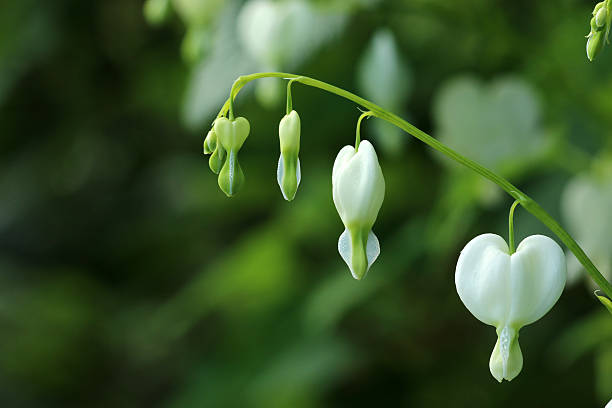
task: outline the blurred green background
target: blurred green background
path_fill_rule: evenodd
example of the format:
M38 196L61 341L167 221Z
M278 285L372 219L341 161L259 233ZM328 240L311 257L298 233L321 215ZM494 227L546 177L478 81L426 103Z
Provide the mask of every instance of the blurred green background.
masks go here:
M510 199L495 186L447 161L419 142L374 119L364 122L361 136L375 143L388 187L375 228L383 252L364 281L354 281L335 247L343 228L331 198L331 168L338 150L353 141L358 107L335 96L295 84L292 100L302 119L302 183L293 203L284 202L277 184L278 123L284 113L284 81L267 79L248 85L240 95L235 109L250 120L252 132L240 154L247 181L238 197L226 199L201 152L203 138L237 75L271 69L310 75L358 93L395 112L461 152L510 178L566 226L610 279L612 260L612 49L605 49L595 63L588 63L584 49L594 2L578 0L537 1L445 0L152 0L56 1L10 0L0 3L0 407L489 407L602 407L612 396L612 321L592 294L593 286L569 255L570 282L559 302L545 318L520 332L525 365L517 379L499 385L489 373L488 360L496 339L495 329L476 320L461 303L454 288L454 268L460 250L473 236L490 231L505 236ZM516 216L517 240L534 233L552 234L520 208Z

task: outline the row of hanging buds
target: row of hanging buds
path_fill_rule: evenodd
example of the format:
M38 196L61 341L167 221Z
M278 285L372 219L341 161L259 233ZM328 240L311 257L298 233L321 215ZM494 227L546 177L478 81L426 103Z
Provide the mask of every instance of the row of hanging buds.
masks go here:
M348 266L353 277L358 280L363 279L380 252L379 242L372 228L382 204L385 192L385 183L375 150L371 143L366 140L361 141L360 128L363 119L375 115L371 112L365 112L358 119L356 133L355 146L348 145L343 147L338 154L334 163L332 173L332 193L334 203L345 228L338 241L338 251ZM210 154L209 167L218 177L219 187L229 198L237 193L244 181L244 174L238 160L238 153L250 132L249 122L243 117L233 118L233 101L230 101L229 118L222 116L215 120L203 143L203 154ZM294 200L301 178L301 172L299 156L301 126L300 117L292 106L291 86L295 79L287 84L287 105L286 114L281 120L279 126L280 154L277 171L277 180L283 197L288 201Z

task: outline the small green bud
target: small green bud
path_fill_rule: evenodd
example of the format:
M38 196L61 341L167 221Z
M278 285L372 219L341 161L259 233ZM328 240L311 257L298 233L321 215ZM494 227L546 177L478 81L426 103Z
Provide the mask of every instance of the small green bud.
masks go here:
M221 189L230 197L237 193L244 181L244 174L238 161L238 153L249 134L250 130L250 125L247 119L239 117L234 120L230 120L226 118L220 118L215 121L214 130L217 136L218 146L220 145L227 153L227 157L219 174L218 183Z
M586 49L588 60L592 61L602 49L604 44L604 34L601 30L590 34L587 41Z
M605 8L605 1L604 1L597 3L593 10L592 15L594 16L603 8Z
M234 151L230 151L218 177L218 184L222 191L229 197L231 197L239 191L244 181L245 177L242 169L237 159L237 153Z
M294 109L290 113L284 116L279 125L280 154L277 172L277 180L284 198L288 201L293 200L301 180L301 171L299 157L301 124L299 115Z
M217 143L217 137L215 132L212 128L208 133L204 141L203 146L203 153L206 154L211 154L216 149Z
M606 23L607 15L607 8L605 7L601 7L595 15L595 20L597 27L601 27L603 28Z
M226 155L226 151L224 149L218 142L215 149L212 153L209 159L209 166L212 172L216 174L219 174L224 164L225 159Z

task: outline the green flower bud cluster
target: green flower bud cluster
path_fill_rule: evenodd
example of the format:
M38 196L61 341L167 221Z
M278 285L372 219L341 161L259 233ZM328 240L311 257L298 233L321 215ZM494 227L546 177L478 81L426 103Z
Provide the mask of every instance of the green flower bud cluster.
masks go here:
M222 117L214 121L213 127L208 133L203 144L203 150L204 154L211 154L209 161L209 167L216 174L218 174L218 183L221 189L226 195L230 197L236 194L244 182L244 174L238 160L238 153L249 134L250 130L250 125L247 119L240 117L233 120Z
M246 118L240 117L231 120L225 117L220 117L215 120L212 128L208 133L203 143L203 154L210 155L209 162L209 167L218 177L218 184L223 192L230 197L236 194L244 183L244 173L238 161L238 154L250 132L250 124ZM279 125L280 155L277 172L277 180L283 196L287 201L293 201L301 180L300 162L298 157L300 148L300 118L296 110L291 110L281 121Z
M203 154L210 154L209 166L214 173L218 175L218 184L225 194L230 197L236 194L244 182L244 174L237 157L238 153L249 134L250 128L248 120L242 117L233 118L233 100L229 107L229 119L224 116L218 117L213 124L212 128L208 133L203 143ZM287 104L287 114L280 120L279 129L280 155L277 170L277 180L283 197L288 201L292 201L295 197L301 178L301 172L299 156L300 144L301 123L299 114L291 108L291 80L288 85Z
M586 49L588 59L592 61L602 49L605 43L609 43L608 36L610 29L612 17L612 13L610 0L605 0L596 5L592 13L592 17L590 23L590 33L586 36L587 40Z

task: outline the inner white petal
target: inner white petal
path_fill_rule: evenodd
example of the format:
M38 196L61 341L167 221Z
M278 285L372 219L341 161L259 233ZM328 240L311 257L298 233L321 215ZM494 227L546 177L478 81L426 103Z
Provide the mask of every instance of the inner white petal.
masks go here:
M279 158L277 170L277 181L280 188L282 194L285 200L289 200L285 194L282 184L282 179L284 172L283 155L282 157L282 153Z

